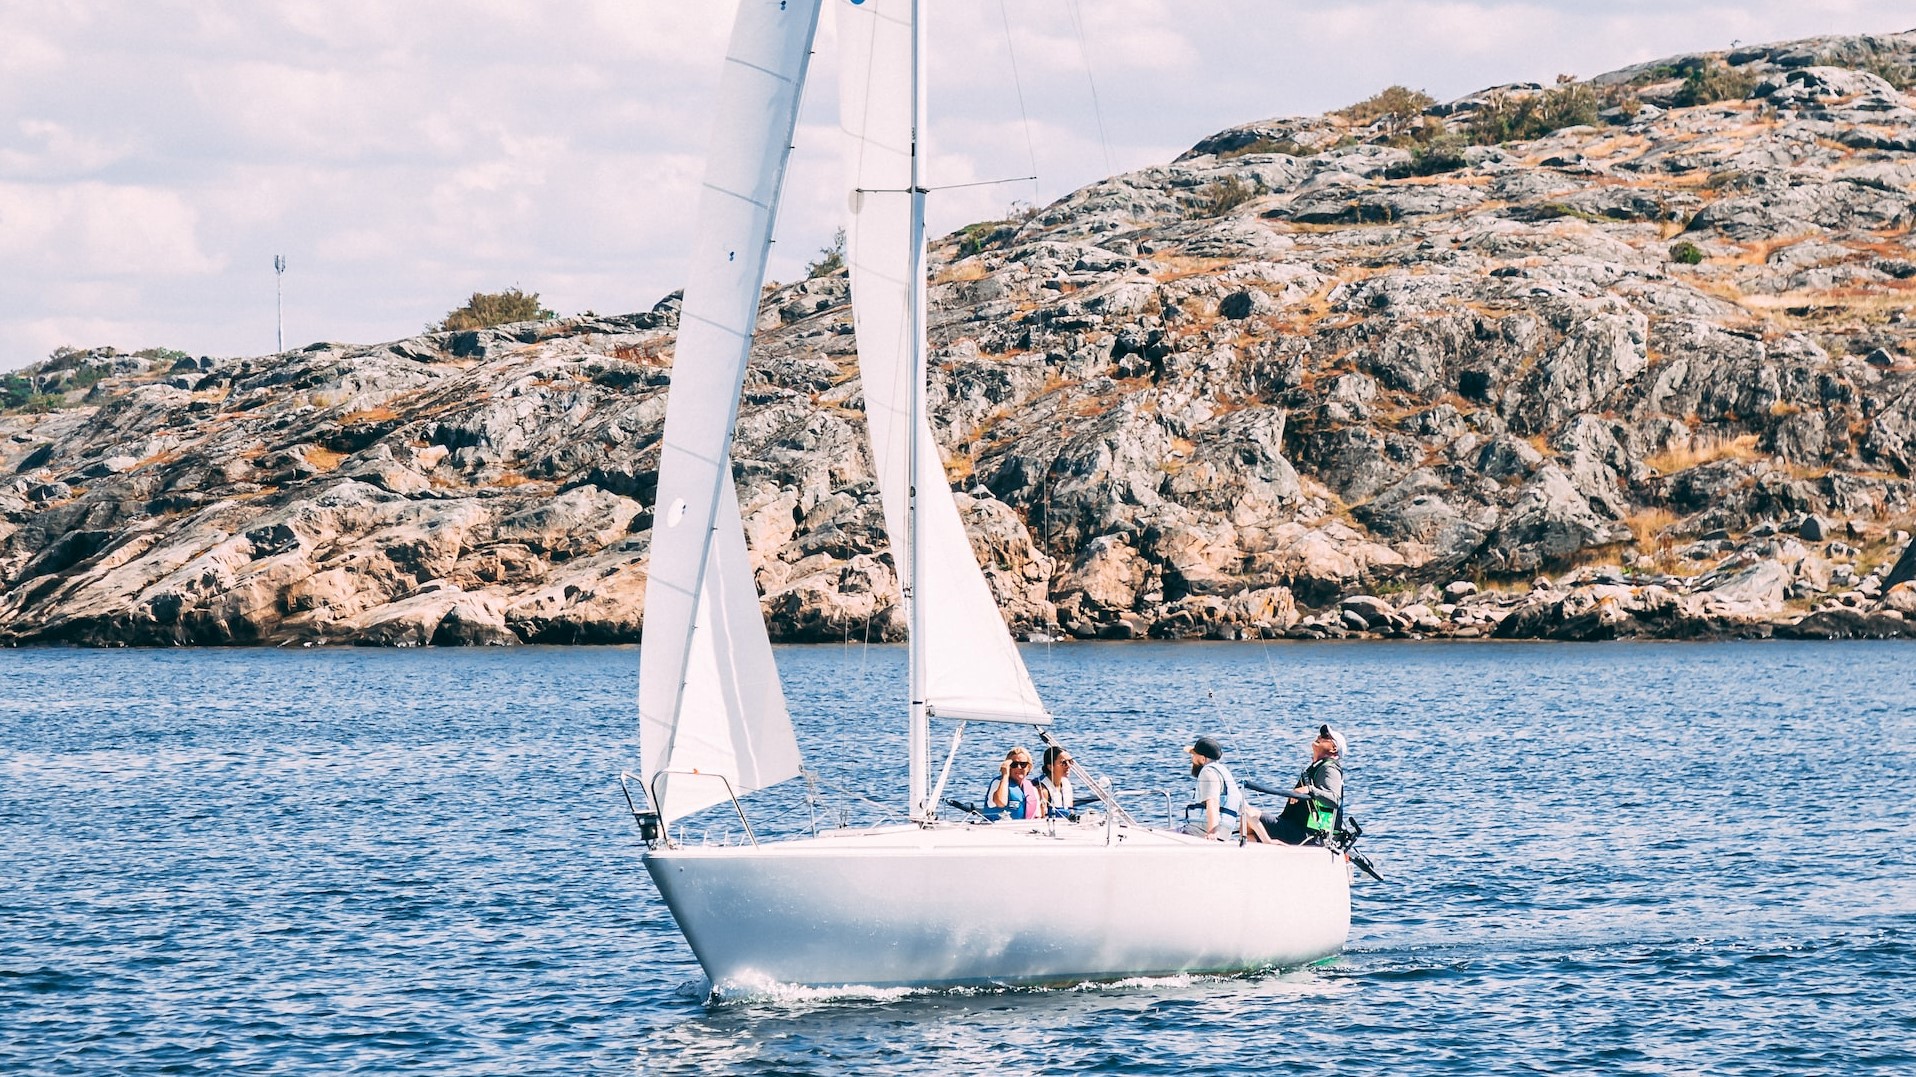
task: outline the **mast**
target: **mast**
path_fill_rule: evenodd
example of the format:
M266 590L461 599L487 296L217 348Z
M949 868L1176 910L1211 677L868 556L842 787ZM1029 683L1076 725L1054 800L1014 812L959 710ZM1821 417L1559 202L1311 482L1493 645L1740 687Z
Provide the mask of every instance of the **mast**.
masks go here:
M926 822L934 813L928 797L929 747L924 642L925 609L918 590L922 529L919 517L920 440L918 434L924 423L927 367L925 188L922 174L927 115L924 70L925 31L922 0L911 0L911 84L912 116L910 146L910 249L907 268L911 291L907 338L912 349L907 471L908 477L906 563L903 596L907 606L910 703L908 733L910 814L913 821Z

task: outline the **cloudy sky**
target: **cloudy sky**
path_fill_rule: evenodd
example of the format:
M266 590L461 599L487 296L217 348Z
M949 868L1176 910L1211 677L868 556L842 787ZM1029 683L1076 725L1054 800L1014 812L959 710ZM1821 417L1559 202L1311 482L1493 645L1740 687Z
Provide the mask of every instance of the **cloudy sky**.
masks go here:
M0 370L37 360L57 346L173 347L197 354L259 354L274 350L274 255L283 255L287 346L322 340L377 342L413 334L476 291L523 286L561 313L639 311L678 285L717 73L734 3L718 0L0 0ZM1497 83L1589 74L1688 50L1826 34L1916 29L1910 0L1529 0L931 0L934 183L961 184L1038 174L1037 179L938 195L932 225L941 231L1000 215L1015 200L1046 202L1107 173L1167 160L1211 132L1253 119L1334 109L1398 82L1446 99ZM838 224L835 40L827 11L800 129L772 276L797 277Z

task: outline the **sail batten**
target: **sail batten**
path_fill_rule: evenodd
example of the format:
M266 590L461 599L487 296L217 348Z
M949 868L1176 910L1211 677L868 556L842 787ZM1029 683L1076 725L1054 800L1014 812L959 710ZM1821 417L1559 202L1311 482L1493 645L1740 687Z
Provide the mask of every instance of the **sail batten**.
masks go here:
M799 756L757 595L731 474L730 447L774 224L821 0L741 0L728 48L698 211L691 270L684 295L663 435L645 605L640 687L642 769L658 810L668 820L799 774Z

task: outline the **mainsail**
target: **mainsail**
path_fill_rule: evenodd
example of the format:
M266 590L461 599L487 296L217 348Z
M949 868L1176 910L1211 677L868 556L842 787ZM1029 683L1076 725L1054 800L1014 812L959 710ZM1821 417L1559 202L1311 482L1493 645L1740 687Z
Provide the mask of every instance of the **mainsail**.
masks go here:
M642 769L666 821L728 799L725 778L736 794L764 787L799 774L799 757L751 572L731 472L730 447L800 96L822 0L741 0L727 54L696 225L693 263L682 306L655 502L641 654L640 698Z
M846 248L868 427L895 562L903 566L913 453L909 438L917 438L918 555L910 585L924 612L917 620L924 659L924 697L931 714L942 718L1045 723L1048 716L985 581L949 491L941 456L921 407L914 423L913 394L922 390L923 281L912 251L923 248L913 223L913 0L853 0L838 7L841 54L841 123L849 139L852 196Z

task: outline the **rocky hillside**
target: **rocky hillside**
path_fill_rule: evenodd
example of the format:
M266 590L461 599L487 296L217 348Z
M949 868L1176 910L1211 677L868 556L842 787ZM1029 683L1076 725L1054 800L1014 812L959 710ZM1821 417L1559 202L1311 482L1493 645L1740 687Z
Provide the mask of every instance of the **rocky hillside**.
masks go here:
M1701 634L1898 635L1916 614L1908 531L1916 508L1916 108L1916 31L1880 38L1830 38L1673 59L1554 87L1508 86L1444 104L1399 91L1331 116L1271 120L1219 133L1173 163L1107 179L1025 218L979 224L946 238L935 253L934 397L950 478L1007 617L1021 630L1086 637L1406 634L1592 637ZM8 383L12 409L0 418L0 631L9 640L149 644L307 641L418 644L636 640L676 301L643 313L429 335L373 348L330 344L246 360L67 353ZM775 635L792 640L896 637L901 619L863 437L845 278L835 275L768 289L735 455L750 544Z

